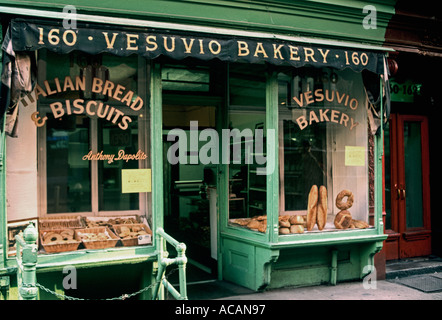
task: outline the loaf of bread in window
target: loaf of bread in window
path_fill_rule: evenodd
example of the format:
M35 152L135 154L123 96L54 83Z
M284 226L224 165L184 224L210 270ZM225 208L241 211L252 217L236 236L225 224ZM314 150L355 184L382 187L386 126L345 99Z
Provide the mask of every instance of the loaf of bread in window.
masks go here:
M307 224L306 226L308 231L311 231L316 223L317 212L318 194L318 189L317 185L313 185L310 190L308 198L307 217Z
M352 223L352 218L351 213L347 210L343 210L339 212L338 212L334 220L334 224L337 229L346 229L350 227Z
M323 230L326 224L327 218L327 191L325 186L321 186L319 189L318 201L317 208L317 218L316 222L319 230Z

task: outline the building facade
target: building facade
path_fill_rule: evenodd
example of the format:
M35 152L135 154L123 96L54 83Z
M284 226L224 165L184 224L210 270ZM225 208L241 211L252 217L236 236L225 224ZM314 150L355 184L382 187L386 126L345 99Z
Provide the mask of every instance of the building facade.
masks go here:
M83 298L99 298L117 296L153 285L158 272L159 228L187 246L188 264L217 279L229 281L254 290L311 285L361 279L385 266L386 255L379 255L387 238L390 249L393 238L384 231L394 215L384 204L383 167L384 134L391 132L390 114L396 107L390 100L390 68L387 58L394 51L385 46L385 34L395 12L395 2L318 2L254 1L116 2L107 7L92 7L83 1L48 4L0 1L2 29L2 94L3 120L1 148L1 276L8 279L8 296L17 297L14 236L32 220L38 229L37 283L57 293ZM64 267L74 267L78 276L76 289L63 287ZM137 298L152 299L152 290L145 290ZM40 290L39 299L51 299L55 296ZM401 198L414 193L399 190Z

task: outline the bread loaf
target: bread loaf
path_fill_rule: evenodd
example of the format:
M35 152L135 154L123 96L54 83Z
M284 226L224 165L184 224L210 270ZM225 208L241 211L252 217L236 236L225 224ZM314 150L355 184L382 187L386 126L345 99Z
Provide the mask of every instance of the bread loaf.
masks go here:
M266 219L261 221L260 222L260 226L259 224L258 231L264 233L265 233L267 228L267 221Z
M295 234L300 233L304 233L304 226L302 225L291 225L290 229L290 233Z
M307 229L308 231L312 230L314 226L316 223L317 210L318 196L318 189L317 185L313 185L310 190L308 198L307 217Z
M279 234L284 234L282 235L290 234L290 229L285 227L280 227L279 230Z
M281 227L285 227L290 228L291 225L289 221L285 220L281 220L280 222L279 220L279 226Z
M365 222L360 220L352 219L351 226L352 224L355 228L359 228L364 229L370 227L368 226L370 225Z
M303 216L299 215L292 215L291 217L290 215L289 221L291 225L303 225L305 222Z
M352 217L350 212L346 210L341 210L343 211L338 212L334 220L334 224L336 228L341 229L346 229L350 227L352 223Z
M261 224L258 220L252 219L247 225L248 228L251 229L257 229L259 228Z
M317 221L318 228L319 230L323 230L326 224L327 218L327 191L325 186L321 186L319 189L318 199L317 212Z

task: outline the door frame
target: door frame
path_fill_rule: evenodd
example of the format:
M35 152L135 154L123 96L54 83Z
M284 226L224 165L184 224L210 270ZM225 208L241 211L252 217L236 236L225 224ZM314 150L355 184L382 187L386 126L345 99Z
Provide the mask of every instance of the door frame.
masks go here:
M430 198L430 181L428 130L428 117L420 115L412 115L392 114L390 120L390 146L391 190L391 229L385 230L388 237L386 241L387 256L387 260L399 259L419 256L423 256L431 254L431 221ZM421 122L422 182L422 191L423 227L407 228L406 221L406 186L405 173L404 127L406 121Z

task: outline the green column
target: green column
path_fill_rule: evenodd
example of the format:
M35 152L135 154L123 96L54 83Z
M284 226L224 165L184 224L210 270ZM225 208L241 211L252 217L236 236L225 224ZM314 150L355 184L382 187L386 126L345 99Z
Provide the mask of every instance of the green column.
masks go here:
M22 248L21 261L18 261L18 268L23 268L17 272L18 277L19 293L22 299L27 300L35 300L39 291L36 286L36 276L37 254L37 248L36 241L38 237L37 229L31 222L23 232L24 243L20 241L19 236L16 236L17 246L17 257L20 257L19 251L21 246Z

